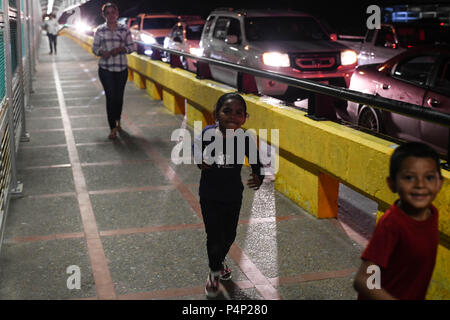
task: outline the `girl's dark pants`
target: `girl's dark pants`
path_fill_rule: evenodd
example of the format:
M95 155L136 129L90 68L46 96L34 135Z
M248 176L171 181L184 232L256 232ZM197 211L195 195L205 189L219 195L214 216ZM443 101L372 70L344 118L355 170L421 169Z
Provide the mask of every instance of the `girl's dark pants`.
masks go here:
M200 198L200 202L203 219L207 236L207 251L209 262L209 268L213 271L220 271L222 267L222 263L236 237L236 233L242 200L231 202L224 202Z
M104 89L106 98L106 105L108 122L111 130L116 127L116 121L120 121L122 112L124 91L128 76L128 70L126 69L123 71L117 72L113 72L100 68L99 69L99 77Z

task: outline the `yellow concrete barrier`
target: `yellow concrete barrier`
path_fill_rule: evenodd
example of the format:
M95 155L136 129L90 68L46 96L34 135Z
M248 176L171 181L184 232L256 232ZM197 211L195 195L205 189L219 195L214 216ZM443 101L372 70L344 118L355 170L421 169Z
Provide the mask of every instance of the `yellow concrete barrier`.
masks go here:
M263 129L279 129L279 169L276 175L275 185L277 189L317 218L333 218L337 216L337 205L339 181L377 202L379 206L376 214L378 218L396 198L386 185L385 178L388 174L389 159L395 147L391 142L327 121L317 122L306 117L305 112L268 103L256 95L244 95L250 116L244 128ZM139 88L146 89L149 95L156 99L162 99L165 106L174 113L186 113L188 124L193 125L194 121L202 121L204 125L212 123L212 112L218 98L223 94L234 90L213 81L196 79L195 74L176 68L171 68L168 64L132 53L128 56L129 66L134 82ZM443 188L434 202L440 213L439 227L440 233L440 242L437 261L427 298L432 299L450 299L450 172L443 171L444 181ZM69 37L89 50L89 40L76 38L72 33ZM271 143L270 135L267 143Z

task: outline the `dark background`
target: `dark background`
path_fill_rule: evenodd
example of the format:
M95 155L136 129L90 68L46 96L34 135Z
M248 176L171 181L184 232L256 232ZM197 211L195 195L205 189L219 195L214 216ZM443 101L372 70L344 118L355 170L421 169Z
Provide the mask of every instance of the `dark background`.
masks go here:
M233 0L212 0L208 1L190 0L160 0L156 1L148 0L117 0L113 1L101 0L92 0L81 6L81 12L83 17L89 22L95 25L103 23L104 19L101 16L101 6L105 3L110 2L114 2L118 5L120 12L120 16L135 16L140 13L160 13L164 12L178 14L190 14L199 15L206 18L213 9L220 7L226 7L252 9L292 9L310 13L327 22L337 33L346 34L354 34L363 35L365 32L365 25L366 21L369 16L366 12L367 7L372 4L376 4L382 8L386 6L406 4L412 5L417 4L427 4L450 5L450 0L433 1L421 0L399 0L395 1L391 0L352 0L329 1L321 0L248 0L241 1Z

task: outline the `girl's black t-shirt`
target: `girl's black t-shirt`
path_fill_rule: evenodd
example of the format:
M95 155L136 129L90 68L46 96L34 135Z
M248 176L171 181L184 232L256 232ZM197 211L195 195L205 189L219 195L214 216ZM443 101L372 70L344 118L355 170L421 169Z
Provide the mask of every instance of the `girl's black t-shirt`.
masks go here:
M226 137L219 132L217 125L211 125L205 127L202 132L201 137L197 137L193 145L194 153L199 151L201 146L201 155L197 155L205 162L213 162L211 169L202 170L201 175L199 191L199 196L204 199L208 199L226 202L241 200L244 187L241 176L242 165L244 162L244 154L248 158L253 172L259 176L262 182L264 178L263 167L260 161L259 153L254 139L242 130L238 130L232 137ZM215 139L222 137L223 157L217 144L212 145ZM233 152L227 151L227 145L232 147ZM197 164L201 159L197 158ZM194 145L197 144L197 149Z

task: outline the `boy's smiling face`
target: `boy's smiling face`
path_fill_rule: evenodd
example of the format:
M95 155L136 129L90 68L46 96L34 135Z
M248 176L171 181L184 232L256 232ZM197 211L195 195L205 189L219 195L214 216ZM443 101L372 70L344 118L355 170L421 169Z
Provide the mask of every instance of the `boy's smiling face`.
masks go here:
M440 190L442 183L442 179L439 174L436 166L436 162L431 158L422 158L410 156L406 158L402 161L400 169L397 174L394 181L389 176L388 181L388 185L392 191L398 193L401 201L401 206L407 214L418 216L426 213L432 202Z

